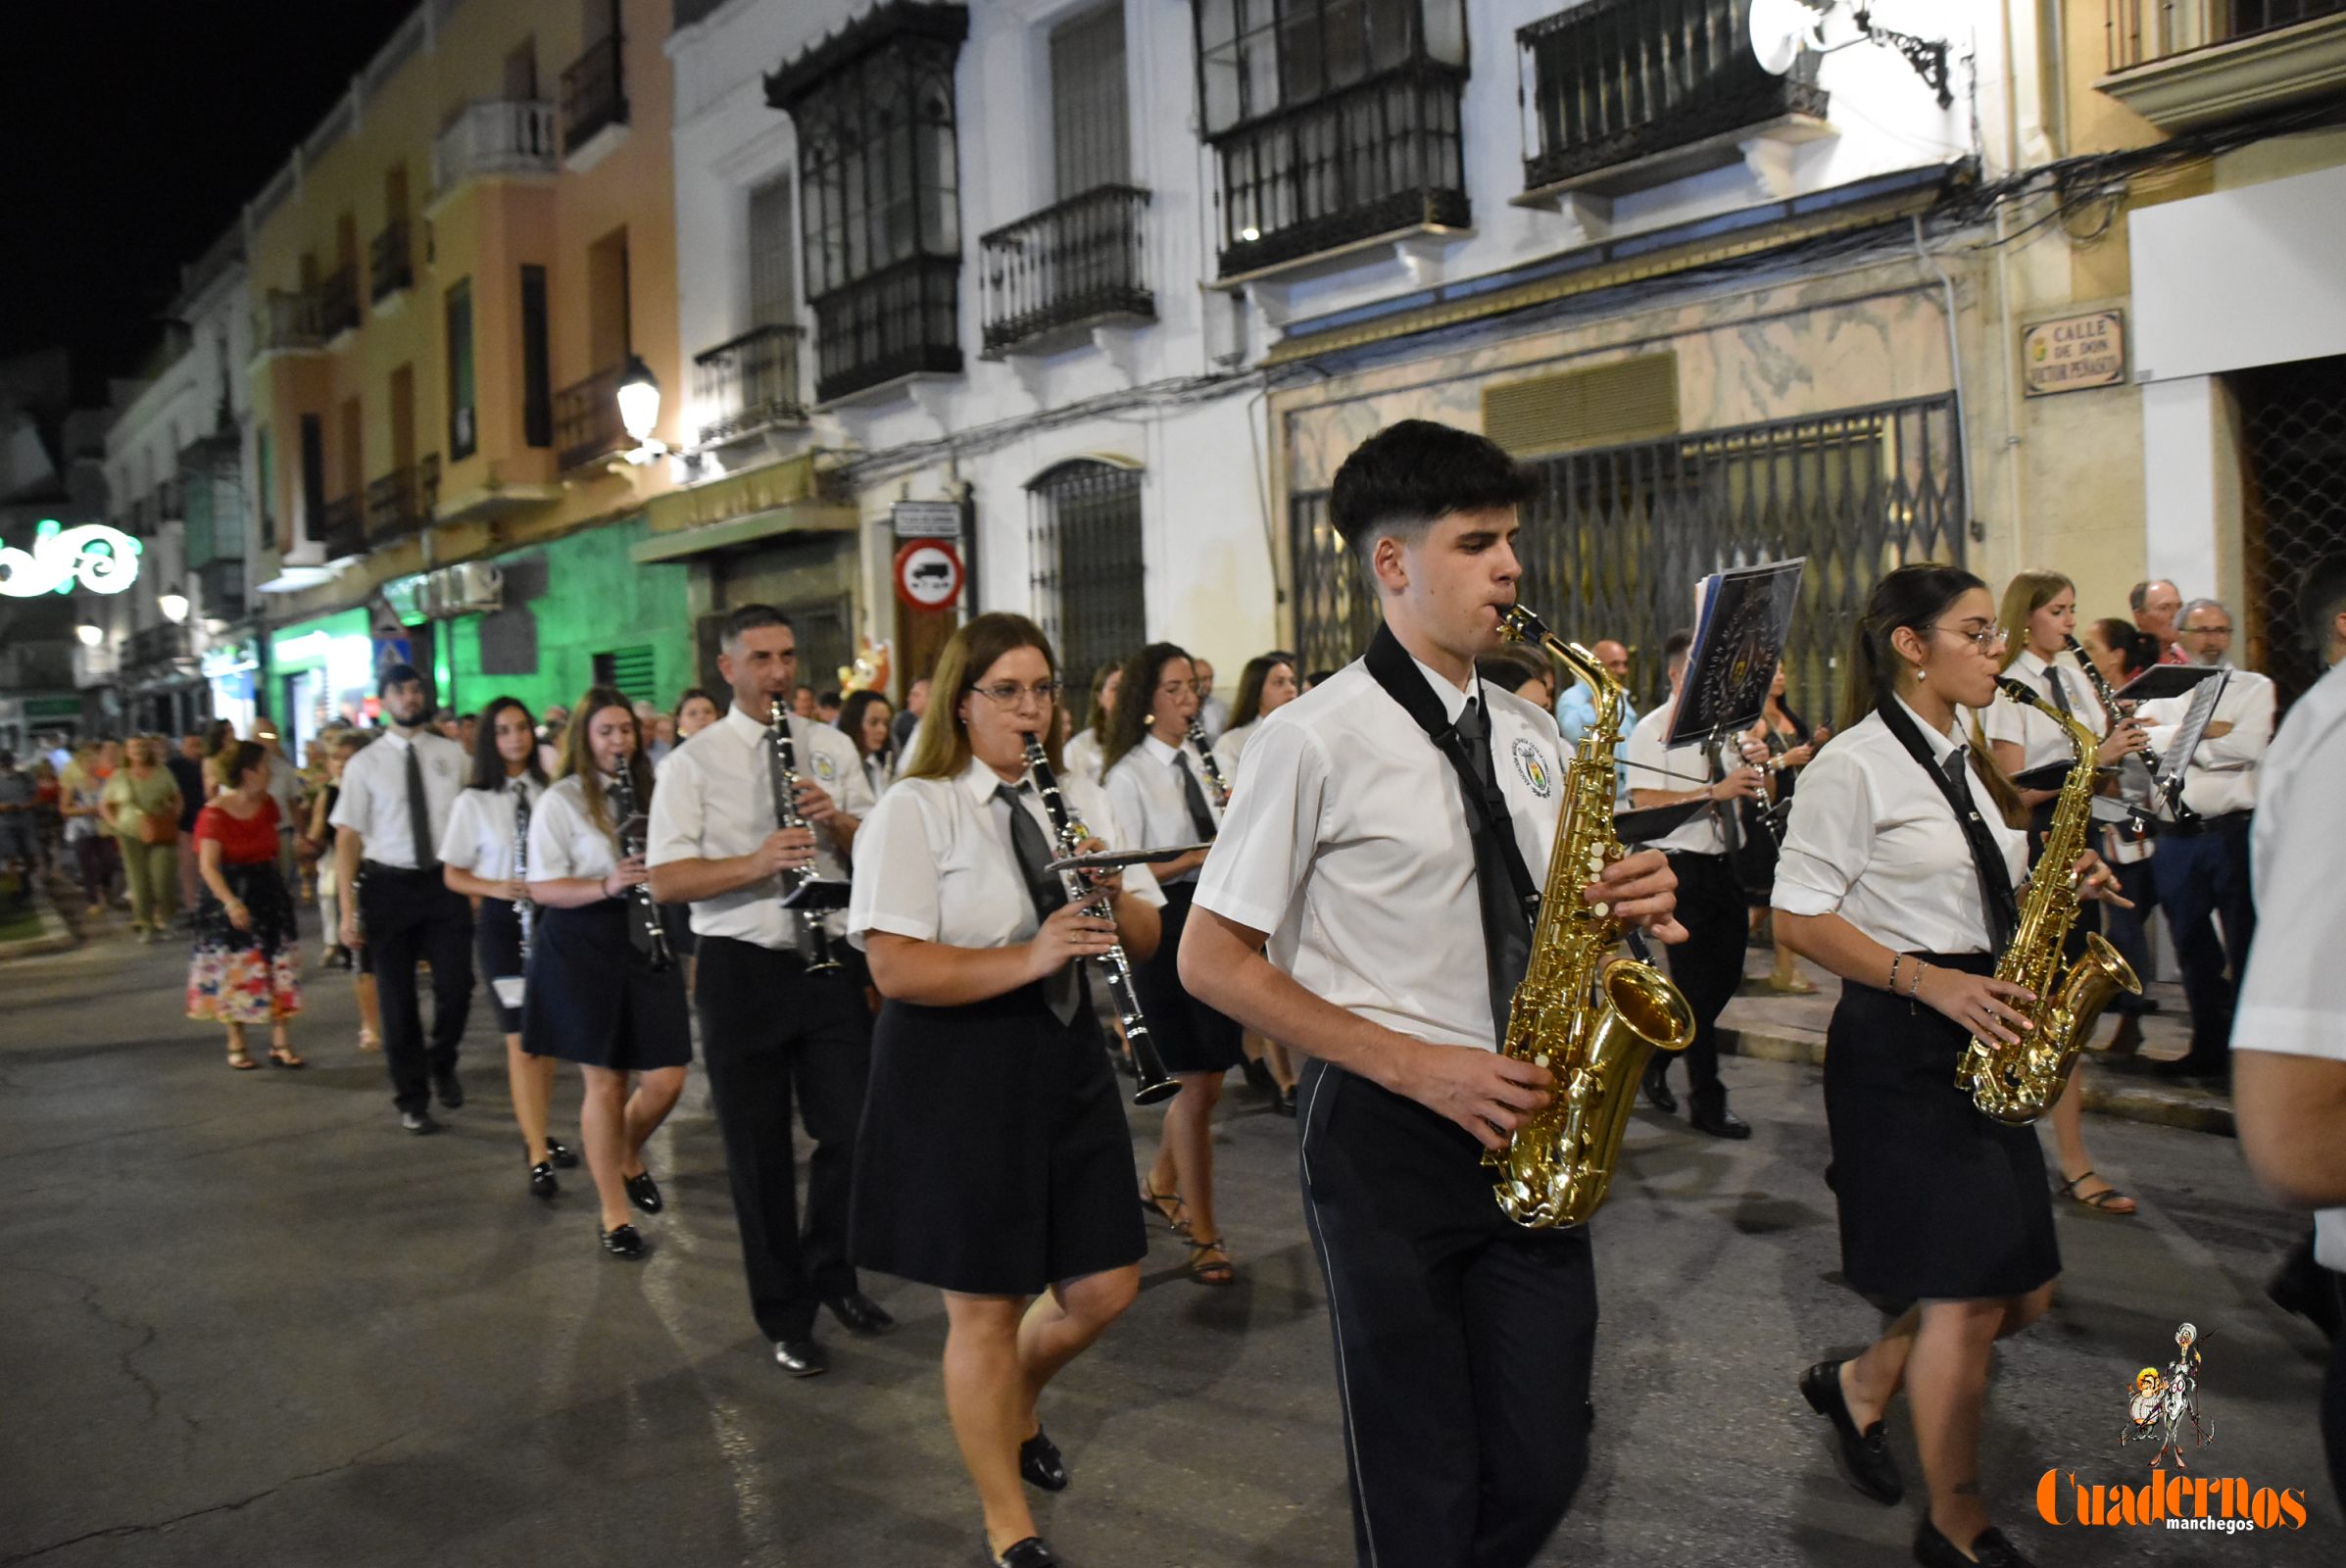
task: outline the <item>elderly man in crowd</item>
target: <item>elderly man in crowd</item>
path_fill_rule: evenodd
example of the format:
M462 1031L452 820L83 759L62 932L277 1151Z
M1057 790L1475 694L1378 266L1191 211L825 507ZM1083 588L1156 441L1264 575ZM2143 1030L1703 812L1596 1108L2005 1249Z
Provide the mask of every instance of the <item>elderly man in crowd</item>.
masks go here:
M2161 650L2161 662L2175 664L2190 662L2177 637L2177 618L2183 600L2175 583L2162 579L2152 579L2136 583L2129 593L2129 605L2136 629L2155 639Z

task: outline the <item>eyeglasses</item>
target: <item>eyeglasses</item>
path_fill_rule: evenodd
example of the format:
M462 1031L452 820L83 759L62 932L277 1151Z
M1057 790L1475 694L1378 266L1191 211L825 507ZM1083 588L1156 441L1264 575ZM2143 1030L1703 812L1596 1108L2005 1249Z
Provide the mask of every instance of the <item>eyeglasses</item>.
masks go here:
M966 689L984 697L998 706L1007 708L1017 704L1021 698L1029 697L1046 706L1053 703L1064 690L1064 683L1056 680L1048 680L1028 686L1009 681L1001 682L988 686L973 685Z
M1984 653L1991 652L2008 641L2008 634L2002 626L1993 624L1977 631L1968 630L1962 627L1932 623L1923 629L1931 630L1946 630L1971 642L1976 648Z

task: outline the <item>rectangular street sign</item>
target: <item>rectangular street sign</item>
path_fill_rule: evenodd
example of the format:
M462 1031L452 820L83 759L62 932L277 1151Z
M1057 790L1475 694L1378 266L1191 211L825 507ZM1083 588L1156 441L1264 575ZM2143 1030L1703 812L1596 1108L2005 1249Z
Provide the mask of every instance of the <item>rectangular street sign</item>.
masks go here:
M895 536L901 539L939 539L957 540L962 532L961 510L957 503L949 501L900 501L892 505L892 519Z

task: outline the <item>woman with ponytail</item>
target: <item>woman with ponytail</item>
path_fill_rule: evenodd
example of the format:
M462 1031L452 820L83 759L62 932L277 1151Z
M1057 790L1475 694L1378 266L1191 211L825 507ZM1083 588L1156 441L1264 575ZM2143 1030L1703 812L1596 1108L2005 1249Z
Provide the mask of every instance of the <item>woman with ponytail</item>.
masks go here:
M2016 923L2028 837L2005 822L1963 711L1993 702L2003 635L1986 586L1960 567L1919 564L1894 569L1876 587L1855 634L1844 722L1804 772L1787 826L1773 893L1778 934L1788 947L1845 982L1827 1036L1826 1102L1845 1280L1892 1321L1860 1356L1813 1365L1799 1382L1808 1403L1832 1422L1851 1483L1884 1505L1901 1501L1904 1486L1883 1439L1882 1411L1900 1388L1907 1390L1930 1498L1914 1550L1925 1565L2026 1564L1991 1521L1979 1486L1978 1450L1992 1344L2042 1315L2060 1266L2042 1156L2033 1128L2005 1126L1981 1114L1957 1084L1957 1064L1970 1037L2014 1044L2027 1028L2030 994L1992 975ZM2103 897L2116 881L2091 854L2077 863L2081 895Z

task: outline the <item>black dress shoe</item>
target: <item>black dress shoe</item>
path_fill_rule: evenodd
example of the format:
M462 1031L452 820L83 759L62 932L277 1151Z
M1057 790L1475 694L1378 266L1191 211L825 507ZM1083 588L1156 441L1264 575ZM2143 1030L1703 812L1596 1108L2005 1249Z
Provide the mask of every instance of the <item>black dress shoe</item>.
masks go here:
M824 1303L846 1328L858 1335L871 1336L882 1334L896 1327L895 1320L887 1311L858 1291L850 1291L838 1297L826 1299Z
M1800 1392L1813 1409L1830 1420L1835 1431L1838 1453L1847 1479L1860 1492L1884 1505L1894 1505L1904 1498L1903 1483L1886 1444L1884 1423L1877 1419L1860 1435L1848 1410L1839 1383L1840 1361L1824 1361L1810 1367L1799 1380Z
M532 1196L542 1199L553 1199L559 1192L559 1185L552 1163L542 1162L530 1166L528 1173L528 1189Z
M545 1141L549 1156L549 1162L559 1169L568 1169L575 1168L578 1162L578 1156L567 1146L555 1139L550 1138Z
M1296 1091L1293 1088L1277 1091L1273 1099L1272 1105L1274 1113L1287 1118L1294 1118L1297 1115Z
M1028 1537L1016 1543L998 1555L993 1552L990 1544L982 1542L983 1559L996 1568L1061 1568L1061 1561L1040 1537Z
M1914 1546L1914 1554L1918 1562L1929 1568L2034 1568L2030 1560L2022 1555L2000 1532L1992 1527L1984 1530L1973 1540L1969 1557L1932 1524L1927 1513L1920 1525Z
M454 1069L433 1075L434 1092L444 1107L452 1110L463 1107L465 1096Z
M1278 1091L1267 1064L1258 1057L1244 1057L1242 1063L1242 1071L1246 1082L1254 1089L1266 1095L1275 1096Z
M613 1229L599 1231L602 1248L612 1256L631 1260L643 1257L647 1250L643 1240L632 1224L623 1224Z
M403 1111L400 1118L403 1129L412 1134L424 1135L435 1133L441 1130L441 1125L426 1110Z
M1714 1137L1731 1140L1748 1139L1753 1131L1749 1125L1725 1106L1714 1111L1690 1113L1689 1124L1696 1130Z
M649 1214L656 1214L662 1211L664 1204L660 1189L648 1169L635 1176L624 1178L624 1188L629 1200L639 1209Z
M1040 1427L1036 1434L1022 1443L1019 1453L1019 1471L1026 1482L1044 1491L1055 1493L1065 1490L1070 1480L1060 1451Z
M1642 1090L1647 1102L1655 1108L1667 1114L1675 1114L1678 1108L1678 1102L1667 1081L1666 1062L1658 1062L1648 1066L1642 1077Z
M778 1342L773 1348L776 1364L794 1377L805 1378L819 1375L830 1370L827 1354L818 1343L810 1339Z

